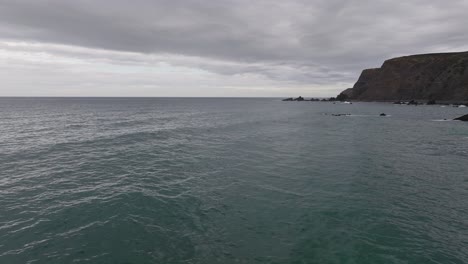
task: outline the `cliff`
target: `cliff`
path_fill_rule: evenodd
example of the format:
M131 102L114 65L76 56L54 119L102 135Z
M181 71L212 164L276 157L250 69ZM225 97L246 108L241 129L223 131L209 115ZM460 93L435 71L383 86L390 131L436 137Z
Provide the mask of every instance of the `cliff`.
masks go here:
M346 99L366 101L387 101L410 100L464 101L468 101L468 52L453 53L428 54L408 56L396 58L385 61L381 68L369 69L364 70L358 80L353 87L342 92L339 96Z

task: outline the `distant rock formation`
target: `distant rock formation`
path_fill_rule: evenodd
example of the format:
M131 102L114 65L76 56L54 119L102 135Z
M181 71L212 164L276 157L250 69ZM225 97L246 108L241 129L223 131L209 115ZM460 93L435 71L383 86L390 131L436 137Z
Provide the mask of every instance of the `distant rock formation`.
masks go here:
M327 102L331 101L333 102L337 100L335 97L327 98L314 98L306 99L301 96L300 96L296 98L291 97L289 98L282 99L282 101L306 101L317 102L321 101L322 102L327 101Z
M419 101L468 101L468 52L461 52L457 53L451 53L429 54L417 55L395 58L385 61L381 68L371 69L364 70L358 80L353 87L343 91L337 98L348 100L373 101L408 101L412 100Z
M281 100L284 101L304 101L305 99L301 96L300 96L296 98L288 98Z
M454 119L455 120L464 121L468 121L468 114Z

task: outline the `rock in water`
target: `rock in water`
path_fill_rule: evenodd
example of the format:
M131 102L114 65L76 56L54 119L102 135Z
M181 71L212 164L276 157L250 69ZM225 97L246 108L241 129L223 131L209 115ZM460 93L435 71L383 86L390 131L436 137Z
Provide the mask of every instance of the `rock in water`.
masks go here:
M464 121L468 121L468 114L454 119L455 120Z
M288 98L281 100L284 101L305 101L305 99L301 96L300 96L296 98Z

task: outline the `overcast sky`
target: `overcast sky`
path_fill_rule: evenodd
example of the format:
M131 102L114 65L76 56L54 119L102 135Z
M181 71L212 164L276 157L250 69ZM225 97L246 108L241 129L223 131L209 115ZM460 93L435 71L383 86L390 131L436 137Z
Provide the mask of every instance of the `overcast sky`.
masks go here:
M386 58L419 53L464 51L468 50L468 0L412 0L408 1L380 0L294 0L282 1L250 0L67 0L0 0L0 96L281 96L334 96L342 90L353 85L363 68L379 67Z

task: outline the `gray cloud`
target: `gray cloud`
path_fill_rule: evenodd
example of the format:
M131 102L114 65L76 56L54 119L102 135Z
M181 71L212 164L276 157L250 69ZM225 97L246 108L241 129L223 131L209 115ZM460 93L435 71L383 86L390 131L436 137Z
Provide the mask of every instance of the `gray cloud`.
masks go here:
M0 5L0 38L4 40L33 42L82 47L99 50L98 54L91 52L61 51L54 47L40 46L45 51L90 60L95 56L115 62L139 65L164 61L173 65L205 70L220 75L259 75L282 84L336 85L338 90L342 88L337 86L354 82L362 68L379 66L384 59L395 56L418 53L468 50L468 32L465 28L468 23L468 0L443 1L433 0L414 0L401 3L386 0L374 1L315 0L269 1L226 0L214 1L190 0L139 0L131 1L119 0L105 1L83 0L79 1L57 0L1 0ZM116 53L104 53L105 49Z

